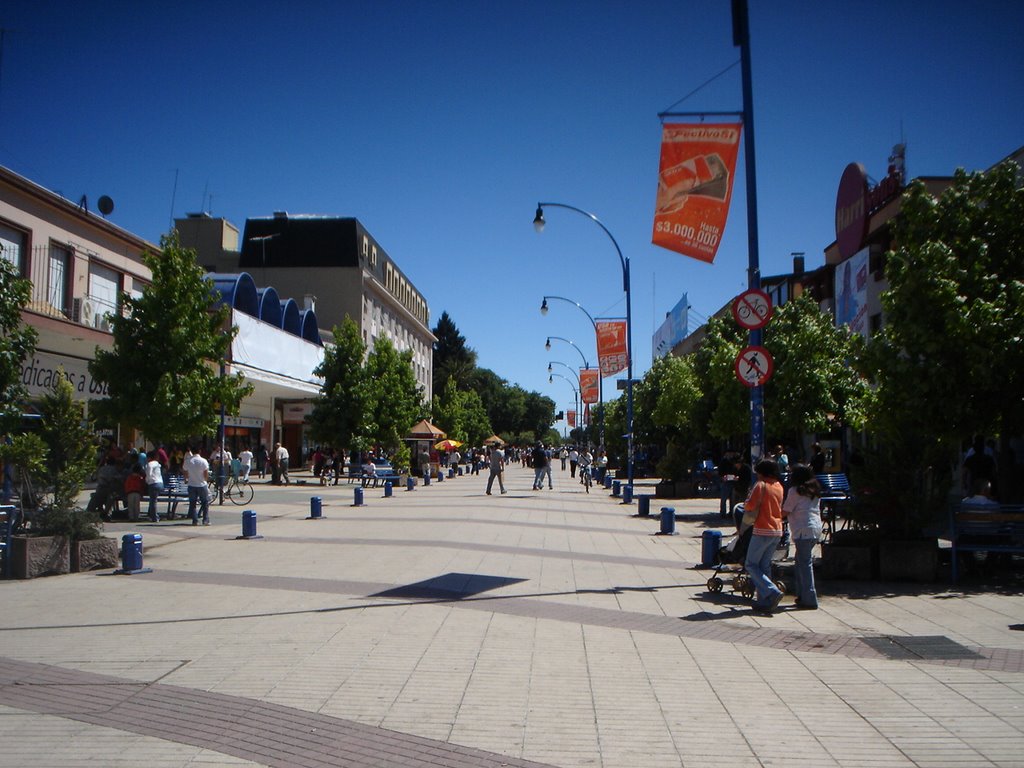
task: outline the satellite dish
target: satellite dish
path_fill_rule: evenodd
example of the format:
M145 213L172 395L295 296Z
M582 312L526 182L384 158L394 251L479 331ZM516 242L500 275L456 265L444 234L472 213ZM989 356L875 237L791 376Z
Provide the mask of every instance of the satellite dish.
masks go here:
M104 195L98 199L98 207L100 212L105 216L106 216L113 212L114 208L114 203L111 197Z

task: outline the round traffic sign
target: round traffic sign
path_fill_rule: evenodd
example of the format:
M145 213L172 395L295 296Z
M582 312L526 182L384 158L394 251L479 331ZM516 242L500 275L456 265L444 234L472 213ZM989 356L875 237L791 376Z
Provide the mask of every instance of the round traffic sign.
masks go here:
M756 330L764 327L771 319L773 312L773 308L771 300L767 293L759 289L749 289L735 299L732 306L732 311L734 318L739 325L748 330Z
M774 361L768 350L761 346L748 346L740 352L736 359L734 366L735 373L740 382L751 388L761 386L771 378L774 368Z

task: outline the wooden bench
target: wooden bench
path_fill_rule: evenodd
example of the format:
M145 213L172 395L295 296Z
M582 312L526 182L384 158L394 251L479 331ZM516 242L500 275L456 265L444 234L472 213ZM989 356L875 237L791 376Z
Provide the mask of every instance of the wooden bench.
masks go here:
M1019 504L979 505L956 503L951 506L950 516L951 554L951 567L952 583L956 583L958 579L958 552L966 551L1002 552L1024 554L1024 505Z

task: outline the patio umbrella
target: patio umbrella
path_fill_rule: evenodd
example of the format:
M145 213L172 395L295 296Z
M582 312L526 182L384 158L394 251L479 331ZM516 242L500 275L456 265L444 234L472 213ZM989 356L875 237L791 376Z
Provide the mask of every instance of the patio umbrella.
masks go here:
M496 435L492 435L491 437L487 438L484 442L485 445L493 444L499 446L504 445L504 441L500 437Z
M444 451L452 450L463 445L463 443L459 441L448 439L446 439L434 444L434 448L438 450L446 450Z

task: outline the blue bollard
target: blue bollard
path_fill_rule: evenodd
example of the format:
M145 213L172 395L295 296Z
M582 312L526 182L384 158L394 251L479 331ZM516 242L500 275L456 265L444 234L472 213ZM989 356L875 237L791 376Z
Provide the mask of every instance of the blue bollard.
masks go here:
M408 476L406 482L406 491L410 491L414 490L415 484L415 480L412 476Z
M660 526L660 535L675 535L675 510L671 507L661 507Z
M717 530L707 530L702 533L702 545L701 566L707 568L712 567L716 564L721 545L722 533Z
M362 487L356 487L354 490L354 501L353 506L359 507L364 505L364 491Z
M318 519L322 517L322 498L318 496L313 496L310 500L310 519Z
M611 476L606 474L604 477L603 484L605 489L610 489L612 486L612 480Z
M462 476L463 474L463 467L461 466L460 465L457 469L457 474L458 476Z
M621 490L622 494L622 504L631 504L633 500L633 486L628 484L622 486Z
M431 482L431 473L428 471L423 474L423 483L425 487L429 486Z
M638 516L643 517L649 517L650 511L650 505L651 495L642 494L637 496L638 504Z
M453 479L454 475L454 468L450 467L448 469L448 477Z
M620 497L621 482L615 479L612 483L612 497Z
M134 574L151 573L152 568L144 568L142 559L143 547L141 534L127 534L122 537L121 557L122 568L114 571L115 574L130 575Z
M389 480L385 481L384 490L384 498L389 498L393 496L393 487L392 482Z
M143 559L142 538L142 534L127 534L122 537L121 557L122 563L122 570L129 573L141 570L143 566Z
M443 482L445 478L445 477L444 473L440 470L438 472L437 478L438 482Z
M257 534L257 525L256 512L253 510L244 510L242 516L242 536L245 538L254 538Z

